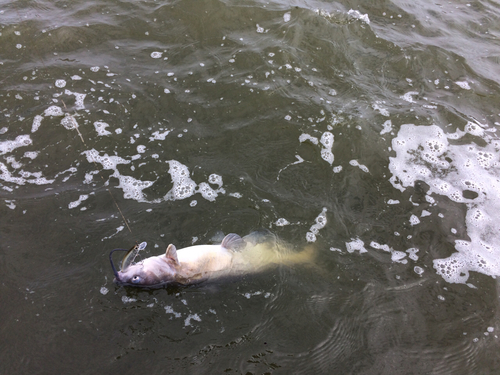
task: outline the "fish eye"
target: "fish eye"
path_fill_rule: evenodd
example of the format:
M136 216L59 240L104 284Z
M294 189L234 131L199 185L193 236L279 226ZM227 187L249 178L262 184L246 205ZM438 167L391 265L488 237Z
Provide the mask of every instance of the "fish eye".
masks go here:
M141 281L141 277L138 275L136 275L132 277L132 283L139 283Z

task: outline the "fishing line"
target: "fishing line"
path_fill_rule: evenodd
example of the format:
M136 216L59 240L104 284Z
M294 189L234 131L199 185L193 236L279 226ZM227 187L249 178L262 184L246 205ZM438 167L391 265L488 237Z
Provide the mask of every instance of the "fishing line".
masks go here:
M102 174L101 173L101 168L99 168L96 161L91 157L93 163L96 168L101 179L103 183L103 185L109 193L113 202L114 203L124 222L126 226L130 233L132 233L132 231L126 219L114 197L112 193L108 187L106 186L106 182ZM73 125L74 129L76 130L82 142L87 150L89 149L79 129L78 123L76 121L73 115L69 115L67 116L71 118ZM67 109L65 104L63 100L62 102L63 104L65 109ZM90 153L87 154L90 155Z

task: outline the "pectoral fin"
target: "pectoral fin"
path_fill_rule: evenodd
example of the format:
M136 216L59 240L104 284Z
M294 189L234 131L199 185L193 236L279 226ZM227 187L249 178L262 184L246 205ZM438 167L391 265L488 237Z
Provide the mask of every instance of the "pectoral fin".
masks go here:
M179 263L176 248L173 244L169 244L166 250L166 257L171 260L177 265L179 265Z
M246 242L238 235L233 233L229 233L231 234L226 235L223 240L221 244L221 246L229 250L237 251L242 249L246 246Z

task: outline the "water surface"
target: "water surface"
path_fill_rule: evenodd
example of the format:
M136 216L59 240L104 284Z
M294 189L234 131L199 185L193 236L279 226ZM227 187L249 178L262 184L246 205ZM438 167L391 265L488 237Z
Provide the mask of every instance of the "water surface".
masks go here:
M264 2L260 1L111 1L0 1L0 207L1 333L0 368L2 373L189 373L496 374L500 367L498 286L500 245L499 201L500 5L494 1L430 3L426 1L327 2L323 1ZM149 243L144 256L160 254L170 242L179 248L218 240L223 232L245 234L266 228L299 250L312 243L318 251L314 266L279 267L234 281L149 291L120 288L114 285L108 255L112 248L130 248L136 241Z

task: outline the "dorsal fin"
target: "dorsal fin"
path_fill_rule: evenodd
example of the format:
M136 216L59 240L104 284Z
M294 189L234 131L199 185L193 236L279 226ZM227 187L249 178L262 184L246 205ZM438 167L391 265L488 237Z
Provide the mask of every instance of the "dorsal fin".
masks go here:
M240 250L246 246L246 242L238 235L233 233L229 233L231 234L226 235L223 240L221 244L221 246L229 250L233 250L236 251Z
M171 260L177 265L179 265L179 263L176 248L173 244L169 244L166 250L166 257Z

